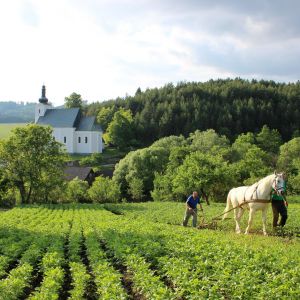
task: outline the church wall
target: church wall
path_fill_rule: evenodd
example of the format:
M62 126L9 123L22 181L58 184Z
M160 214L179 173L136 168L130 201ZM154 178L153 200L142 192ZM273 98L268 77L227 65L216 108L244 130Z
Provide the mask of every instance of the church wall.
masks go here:
M102 137L102 133L100 132L92 132L92 146L91 144L92 150L93 152L102 153L103 149Z
M75 131L75 149L76 153L97 153L102 152L102 139L99 139L100 134L99 132L85 131ZM86 141L86 137L87 139L87 144ZM79 139L80 137L80 141L79 143Z
M53 135L56 141L57 141L61 143L65 146L68 153L74 153L75 151L75 144L74 135L75 129L73 128L53 128Z

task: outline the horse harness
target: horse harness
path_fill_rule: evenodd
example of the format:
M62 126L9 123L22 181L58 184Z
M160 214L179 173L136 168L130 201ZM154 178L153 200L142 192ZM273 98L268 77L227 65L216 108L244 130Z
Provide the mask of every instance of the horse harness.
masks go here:
M270 198L268 199L259 199L258 196L257 190L259 185L259 181L258 183L255 188L255 189L252 194L250 198L250 200L246 200L246 193L249 187L247 187L244 193L244 199L243 203L239 204L238 207L241 207L239 208L243 209L243 205L251 203L267 203L271 202L271 198L272 194L273 191L271 190L270 194ZM255 192L256 196L256 198L253 198Z
M269 203L271 202L271 198L273 191L274 190L271 190L270 195L270 199L259 199L258 196L257 190L259 185L259 181L257 185L255 188L255 189L252 194L250 200L246 200L246 199L245 195L248 188L249 188L248 186L246 190L245 191L244 195L244 199L243 203L240 204L235 207L233 207L227 211L213 218L212 220L216 220L218 219L225 214L229 212L238 208L244 209L243 206L243 205L251 203ZM253 199L253 196L255 192L256 194L256 199ZM277 191L276 187L275 189L275 193ZM274 180L275 182L275 179Z

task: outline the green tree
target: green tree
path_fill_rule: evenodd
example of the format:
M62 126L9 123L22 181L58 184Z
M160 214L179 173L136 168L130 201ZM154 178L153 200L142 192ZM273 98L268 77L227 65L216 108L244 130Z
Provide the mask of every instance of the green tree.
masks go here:
M222 149L228 149L229 147L229 141L227 137L218 135L213 129L209 129L205 131L196 130L194 133L190 134L189 140L191 144L191 149L195 151L199 151L204 152L211 151L215 148L215 152L219 152L221 148Z
M221 199L223 200L229 188L234 180L234 175L233 171L225 160L220 156L213 155L197 151L187 156L182 165L179 167L177 172L172 181L173 191L178 197L183 198L194 190L199 190L202 188L215 199Z
M245 134L243 133L238 136L232 145L233 155L233 161L237 161L242 159L249 149L250 148L254 145L255 145L255 137L253 133L248 132L248 133Z
M279 148L282 143L282 139L280 133L275 129L271 129L266 125L264 125L261 130L256 136L257 144L260 148L268 153L274 154L278 154Z
M96 177L95 181L94 181L92 186L88 189L88 194L91 200L96 203L117 202L120 200L120 190L118 185L116 182L109 178L101 176L97 177Z
M300 136L289 141L281 146L280 149L277 166L281 171L285 171L288 175L295 175L297 174L297 170L296 170L294 161L300 157Z
M172 179L175 175L170 173L163 174L156 172L153 184L153 191L151 191L151 196L154 201L179 201L182 199L175 197L177 196L174 197L172 189L173 189L172 183Z
M172 147L170 150L169 160L165 169L166 169L164 173L155 172L155 176L153 186L154 186L151 195L154 201L180 201L181 199L174 196L172 182L174 176L176 176L178 168L183 164L183 162L187 155L193 151L187 146L182 146L180 147Z
M119 149L123 149L131 145L132 144L133 136L133 119L131 111L129 110L120 109L120 110L115 113L112 121L108 126L106 133L104 136L105 141L107 144L111 144L119 148Z
M300 193L300 158L299 160L300 154L300 137L296 137L298 138L294 138L281 146L278 160L277 165L278 170L286 173L288 180L288 189L290 193Z
M143 185L144 185L142 180L138 178L133 178L129 183L129 187L128 194L130 195L132 199L136 201L140 201L142 200L144 196L143 191Z
M293 174L291 174L288 178L288 186L289 192L295 194L299 195L300 193L300 158L297 158L293 160Z
M78 202L80 203L88 201L87 191L88 191L89 186L87 182L81 180L77 177L67 183L67 187L66 190L65 195L67 202Z
M131 152L116 165L113 178L118 184L121 188L122 194L125 197L129 197L128 192L132 189L132 185L136 185L136 178L140 179L138 183L143 182L141 190L142 190L145 196L148 196L153 189L153 183L155 172L162 172L166 166L168 159L169 153L168 149L163 148L159 147L150 147L138 150Z
M112 120L116 111L116 108L114 104L113 106L109 107L105 107L101 108L97 116L97 121L101 126L104 132L107 130L109 123L111 123Z
M52 128L31 124L24 127L14 129L12 134L9 139L0 143L0 165L3 166L4 177L8 180L11 186L17 188L20 194L22 203L29 203L37 201L43 201L47 202L52 191L63 184L63 171L65 158L65 154L60 143L56 142L52 135Z
M71 96L65 97L65 107L68 108L82 108L83 104L83 101L81 95L74 92L70 95Z
M0 166L0 205L1 207L12 206L16 203L15 194L13 191L10 187L8 179L4 177L4 171ZM13 197L10 196L13 194Z
M237 180L245 185L249 185L254 183L260 179L266 176L273 171L272 167L270 166L269 159L269 155L264 151L258 147L253 144L244 155L243 158L232 166L234 169L236 174L240 178Z

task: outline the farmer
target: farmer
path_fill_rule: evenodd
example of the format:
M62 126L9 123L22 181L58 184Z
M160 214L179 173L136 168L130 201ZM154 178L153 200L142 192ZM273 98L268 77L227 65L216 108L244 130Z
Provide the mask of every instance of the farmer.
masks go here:
M273 220L273 228L275 228L278 226L279 226L283 227L285 224L288 216L287 213L287 208L288 204L286 199L284 195L286 191L286 186L284 183L283 193L278 194L273 191L275 193L272 193L272 200ZM279 224L278 225L279 213L281 217Z
M187 198L186 205L186 209L184 218L182 226L187 226L188 221L191 216L192 216L193 220L192 219L193 227L196 227L197 223L197 204L199 204L200 208L200 209L203 213L203 209L200 200L200 198L197 191L195 191Z

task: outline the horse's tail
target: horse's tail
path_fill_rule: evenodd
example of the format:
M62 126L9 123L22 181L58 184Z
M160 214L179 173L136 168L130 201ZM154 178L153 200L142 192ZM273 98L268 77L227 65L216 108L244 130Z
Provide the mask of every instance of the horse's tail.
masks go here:
M230 190L227 197L227 202L226 207L224 211L225 215L224 213L222 220L226 219L228 214L229 209L230 211L231 201L231 191L233 190Z

